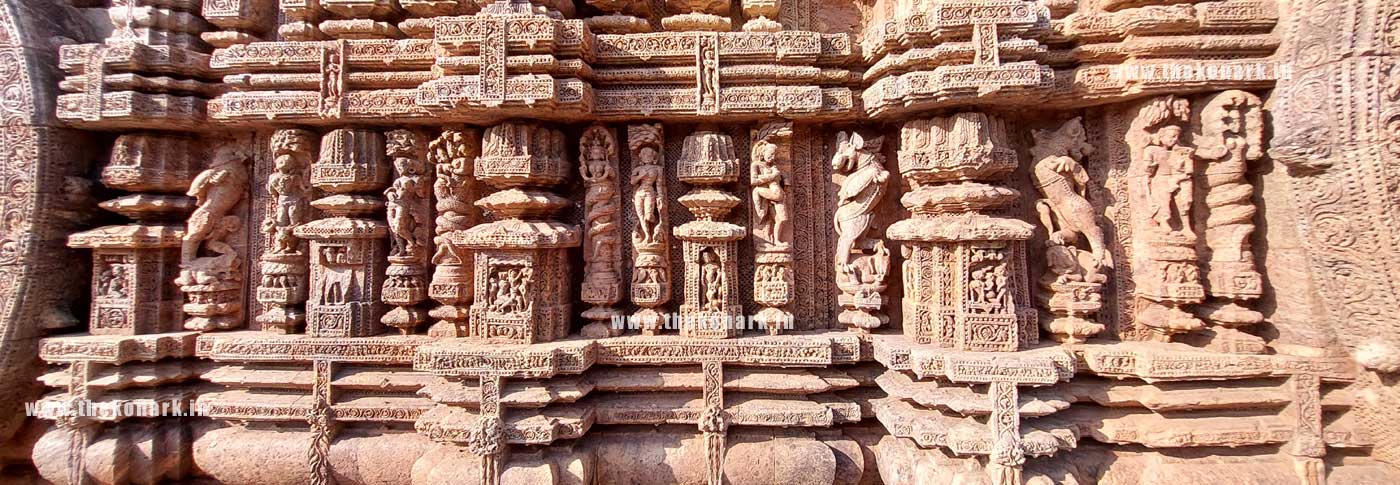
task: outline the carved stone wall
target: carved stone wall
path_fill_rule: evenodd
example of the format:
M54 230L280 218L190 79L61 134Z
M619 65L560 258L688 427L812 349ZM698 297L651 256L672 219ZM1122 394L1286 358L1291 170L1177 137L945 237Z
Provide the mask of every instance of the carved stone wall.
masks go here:
M65 484L170 483L282 484L1021 483L1391 483L1399 480L1400 296L1390 275L1400 271L1398 127L1400 8L1391 1L1278 0L910 1L904 0L5 0L0 18L0 340L0 477Z

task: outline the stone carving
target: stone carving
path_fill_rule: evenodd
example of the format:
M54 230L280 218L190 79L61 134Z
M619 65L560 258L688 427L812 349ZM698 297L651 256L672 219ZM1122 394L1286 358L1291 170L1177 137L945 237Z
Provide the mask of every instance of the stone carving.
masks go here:
M584 278L581 300L595 306L584 312L584 317L593 321L585 330L585 336L620 336L622 328L613 328L612 318L622 315L620 311L610 307L622 299L622 282L620 272L622 253L621 222L621 199L618 169L618 143L611 129L603 126L592 126L586 130L580 140L580 175L586 187L583 228Z
M198 174L192 182L187 195L195 198L195 209L190 215L181 246L181 272L175 282L189 298L183 308L190 317L185 323L185 329L196 330L232 329L243 325L243 256L234 245L243 227L243 218L234 210L244 201L249 185L248 156L245 146L235 140L218 145L212 153L208 168Z
M1262 348L1262 340L1242 333L1235 329L1261 323L1264 317L1258 312L1245 307L1240 303L1262 297L1262 276L1256 271L1251 241L1256 213L1253 200L1253 186L1246 177L1249 167L1263 156L1263 106L1258 97L1243 91L1231 90L1212 95L1199 103L1199 132L1192 137L1196 147L1193 154L1200 163L1197 188L1204 196L1197 199L1196 224L1203 232L1198 251L1204 260L1206 291L1213 299L1198 309L1202 317L1219 326L1216 333L1230 333L1230 339L1253 341L1255 348Z
M311 263L309 295L306 307L307 333L312 336L329 337L371 336L380 333L384 308L381 302L381 290L384 284L388 250L385 239L389 234L388 226L382 219L370 217L386 205L374 192L388 184L390 166L385 161L385 137L377 131L358 129L337 129L326 134L322 139L320 155L311 172L311 185L329 194L312 202L326 217L300 225L293 231L297 236L310 241Z
M1042 198L1036 202L1036 209L1041 223L1047 231L1046 251L1047 271L1041 279L1040 304L1056 316L1044 324L1054 338L1067 343L1077 343L1102 331L1103 325L1084 318L1100 310L1102 284L1107 281L1106 270L1112 263L1103 231L1099 226L1092 206L1085 197L1088 174L1080 163L1084 156L1092 152L1093 147L1086 142L1081 119L1076 118L1064 123L1058 130L1033 132L1035 144L1031 149L1033 164L1031 176ZM1081 238L1090 250L1085 251L1076 244Z
M296 227L310 221L310 184L306 172L314 161L316 154L316 139L314 134L305 130L288 129L275 132L270 142L274 158L274 172L268 176L265 186L267 197L267 206L261 229L263 236L263 253L260 259L261 280L257 292L257 301L263 305L263 313L256 318L264 331L279 333L296 333L305 322L305 310L299 306L305 302L308 292L307 270L308 260L306 245L293 233Z
M1194 169L1193 149L1182 144L1183 124L1190 120L1189 102L1183 98L1168 96L1153 99L1143 104L1129 129L1128 142L1131 152L1129 195L1133 208L1133 277L1138 298L1136 315L1138 322L1151 329L1152 336L1158 340L1169 340L1171 335L1188 332L1203 327L1202 322L1184 310L1181 306L1202 302L1204 290L1199 281L1196 250L1197 232L1193 227Z
M402 334L412 334L418 326L427 321L427 311L416 306L428 298L428 265L431 251L432 218L430 206L433 182L426 166L427 138L420 133L409 130L396 130L388 133L386 139L387 156L393 159L395 179L384 193L390 241L389 265L381 294L385 303L397 306L382 317L382 324L399 329Z
M477 223L479 218L473 205L475 197L473 173L474 159L480 155L480 136L478 131L452 127L447 129L429 145L429 159L435 167L436 173L433 188L436 204L435 235L433 242L435 249L431 259L434 269L429 289L430 296L441 304L429 312L431 317L440 320L429 331L430 335L459 337L466 336L470 305L473 297L472 258L468 249L450 243L450 233L467 230Z
M868 332L886 323L889 317L879 313L885 302L886 277L889 271L890 257L889 251L873 225L877 206L883 199L890 173L884 166L884 157L881 153L883 137L867 138L858 133L850 134L843 132L838 135L838 144L832 163L833 169L846 175L838 193L834 219L836 237L835 266L838 287L842 292L838 300L844 309L839 318L842 323L863 332Z
M576 226L551 220L550 216L569 204L569 200L544 190L565 180L570 172L562 132L551 127L529 123L507 122L485 130L481 154L474 162L474 174L478 181L503 189L477 201L476 205L491 214L496 220L447 234L449 243L472 251L476 285L467 337L486 340L519 343L547 342L568 336L572 316L570 292L565 285L571 280L567 249L580 245L580 234Z
M679 200L697 219L675 228L675 236L682 240L685 274L684 300L680 309L681 336L701 338L731 338L740 334L738 323L743 311L738 298L738 241L748 233L747 229L723 220L731 210L743 203L740 198L721 189L723 185L737 181L739 176L739 164L732 137L710 129L701 129L687 136L684 141L680 160L676 164L677 179L697 186Z
M668 201L663 156L664 133L660 124L642 124L628 126L628 140L633 165L629 179L633 194L632 203L634 220L632 233L633 263L630 293L632 300L640 309L632 315L632 322L636 324L644 335L656 335L663 322L663 317L657 309L669 302L671 294L670 236Z
M793 314L784 308L794 300L792 257L793 227L790 210L790 189L786 174L792 171L791 139L793 134L791 123L773 122L761 126L753 131L750 166L751 204L753 214L751 218L755 254L754 301L764 307L756 316L757 322L763 325L770 335L776 335L784 328L792 328Z
M887 232L890 238L905 242L904 333L918 342L976 351L1013 351L1038 342L1036 310L1030 307L1024 242L1032 236L1031 224L997 215L992 211L1007 206L1020 196L1016 190L991 184L1017 168L1016 154L1008 148L1006 128L1001 119L972 111L945 117L905 122L901 132L899 170L913 189L900 200L913 217L893 224Z
M1196 2L701 0L98 0L14 1L0 8L0 122L0 303L0 376L16 392L0 397L0 443L7 479L25 483L430 484L457 483L1189 483L1205 476L1247 483L1400 482L1395 372L1400 369L1396 237L1400 18L1391 2L1216 0ZM82 412L168 402L201 418ZM200 328L259 323L260 332L185 331L185 304ZM72 247L91 253L91 271L70 271ZM643 335L622 336L611 319L628 315Z

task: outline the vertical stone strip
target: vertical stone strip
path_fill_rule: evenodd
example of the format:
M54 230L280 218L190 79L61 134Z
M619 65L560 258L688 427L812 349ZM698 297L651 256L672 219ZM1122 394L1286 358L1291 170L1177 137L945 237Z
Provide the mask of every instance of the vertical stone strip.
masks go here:
M989 391L992 401L992 414L989 420L990 431L993 438L993 447L986 468L993 485L1020 485L1021 481L1021 468L1025 460L1024 452L1021 446L1019 427L1019 395L1017 385L1011 382L992 382L989 386Z
M727 422L724 413L723 382L723 372L722 363L718 361L707 361L702 363L704 408L701 412L698 425L703 437L706 453L707 485L723 485L723 463L726 446Z
M329 458L330 445L334 432L330 409L332 400L331 387L333 364L327 360L314 360L313 365L313 376L312 401L307 418L312 436L308 456L312 485L334 485Z
M480 80L481 98L484 105L490 107L500 106L505 100L507 77L506 61L507 42L509 23L508 19L503 18L485 19L481 20L486 31L480 49Z
M478 420L478 426L472 436L472 450L481 457L481 485L495 485L499 483L500 471L506 446L503 428L503 418L500 404L503 379L500 375L482 375L480 379L480 414Z
M1289 452L1294 458L1295 471L1302 485L1320 485L1326 483L1325 466L1322 460L1326 453L1326 446L1323 437L1323 427L1320 390L1321 384L1319 376L1312 374L1299 374L1292 377L1290 381L1294 394L1294 400L1290 407L1295 427L1294 439L1289 446Z

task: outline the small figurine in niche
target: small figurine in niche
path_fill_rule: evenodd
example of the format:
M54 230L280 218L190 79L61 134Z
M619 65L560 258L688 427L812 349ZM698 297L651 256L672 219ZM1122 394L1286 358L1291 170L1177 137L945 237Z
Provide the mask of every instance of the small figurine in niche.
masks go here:
M703 309L707 311L720 311L722 307L724 283L722 269L718 258L711 249L705 249L700 253L702 294L703 298Z
M274 134L271 143L274 154L274 170L268 177L266 184L269 199L273 201L273 211L263 219L261 230L268 237L269 246L266 252L278 254L295 253L299 244L292 232L294 227L306 221L308 217L305 197L312 187L302 172L311 155L312 145L310 132L298 130L280 130Z
M777 163L778 145L761 140L756 142L753 151L753 162L750 167L751 174L752 198L756 220L754 224L754 237L768 244L780 248L788 244L788 231L789 218L784 185L784 177Z
M649 145L639 149L637 164L632 170L630 182L635 188L633 199L634 210L637 216L637 227L641 243L655 243L662 223L660 216L663 201L659 200L664 180L663 169L659 163L657 151Z
M1145 170L1149 178L1148 195L1151 204L1149 218L1157 227L1172 231L1174 220L1182 233L1193 237L1190 214L1193 198L1192 174L1194 167L1190 148L1179 145L1182 129L1179 125L1167 124L1151 135L1150 144L1142 150L1147 163Z
M424 176L424 163L421 157L415 155L419 141L413 133L400 130L392 133L390 140L390 154L394 156L394 167L398 175L389 188L385 190L387 219L392 237L391 253L397 256L414 257L424 252L422 246L427 240L427 210L431 189Z
M99 275L99 293L104 297L121 299L127 297L127 275L126 268L121 265L112 265L105 271Z

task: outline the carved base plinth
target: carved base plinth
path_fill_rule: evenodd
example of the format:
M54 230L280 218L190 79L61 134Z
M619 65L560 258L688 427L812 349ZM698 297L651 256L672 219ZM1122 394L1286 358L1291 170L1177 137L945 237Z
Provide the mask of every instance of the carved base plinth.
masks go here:
M852 330L867 333L888 323L889 318L880 312L887 302L882 292L886 289L886 285L880 284L841 284L837 286L844 292L837 297L837 302L844 310L838 315L838 321L846 325Z
M737 305L729 307L721 311L701 310L690 305L682 305L679 327L681 336L695 338L716 339L733 338L742 334L742 323L743 308Z
M442 304L429 312L429 316L437 321L428 331L428 335L442 337L465 337L467 332L466 328L469 320L469 308L472 296L472 269L471 265L447 264L436 265L429 288L429 297Z
M1189 332L1203 328L1205 324L1180 308L1170 304L1145 300L1139 300L1138 321L1149 328L1150 341L1170 342L1173 335Z
M380 319L383 324L397 329L404 335L415 333L417 327L427 321L429 316L426 310L414 306L428 299L428 289L423 282L425 269L421 266L395 263L388 267L385 281L381 290L382 299L385 303L396 306Z
M256 321L260 323L263 331L276 334L294 334L300 332L305 323L305 312L297 307L269 306L263 313L257 317Z
M1088 338L1093 336L1104 330L1104 325L1081 317L1067 315L1053 318L1045 323L1045 328L1050 333L1050 337L1057 342L1069 344L1082 343Z
M469 306L441 305L429 311L429 316L438 321L432 325L427 332L428 336L453 338L466 337L468 333L468 328L470 316Z
M696 12L666 17L661 22L664 29L670 31L702 31L725 32L731 31L731 18L705 13Z
M261 281L256 291L255 300L263 306L263 312L255 318L265 332L280 334L297 334L305 323L305 313L299 306L305 302L308 296L306 263L308 258L303 254L272 254L263 256L261 263Z
M1236 301L1228 300L1213 300L1205 304L1197 306L1196 311L1197 315L1215 325L1233 328L1244 327L1263 323L1264 319L1263 315L1259 312L1243 306Z
M1141 270L1134 270L1141 275L1135 278L1137 295L1161 302L1184 304L1199 303L1205 299L1205 288L1200 282L1200 271L1194 246L1196 238L1173 233L1164 235L1158 235L1157 239L1148 242L1147 253L1140 261Z
M793 320L793 314L783 309L770 307L761 309L755 316L755 322L763 326L768 335L779 335L783 329L790 330L794 329Z
M243 292L240 282L220 282L206 285L187 285L180 287L188 299L182 308L185 314L191 316L185 322L184 327L189 330L207 331L233 329L242 325Z
M654 336L659 334L665 320L664 314L652 308L643 308L632 315L632 322L639 327L642 335L649 336Z
M611 306L621 300L621 285L614 283L595 283L585 282L582 286L581 295L584 302L595 305L581 314L584 318L593 321L583 328L583 336L592 338L618 336L623 333L624 327L612 324L614 319L624 315L621 311ZM598 279L606 281L611 279L615 280L616 276L612 272L600 273Z
M1262 275L1254 269L1253 261L1210 261L1205 264L1206 270L1207 290L1210 295L1228 299L1242 300L1255 299L1263 296L1263 288Z
M620 336L624 331L623 325L614 325L614 320L622 318L625 314L614 308L603 306L597 306L585 311L582 316L593 321L582 328L582 335L590 338L613 337Z
M1235 329L1226 327L1209 327L1182 337L1181 341L1190 345L1218 352L1238 354L1263 354L1267 352L1268 348L1263 338Z
M369 302L349 302L347 303L322 305L307 303L307 335L319 337L359 337L377 335L382 331L379 312L383 311L379 303Z
M1080 343L1102 331L1106 326L1085 318L1098 312L1102 307L1100 291L1102 287L1100 283L1077 281L1056 282L1046 285L1046 291L1050 295L1045 301L1050 313L1055 316L1044 324L1045 329L1051 333L1051 337L1058 342L1067 343Z
M525 312L499 313L478 302L471 307L470 321L466 337L498 342L517 343L535 343L546 342L563 338L567 336L571 313L570 307L566 305L536 306L533 310Z

